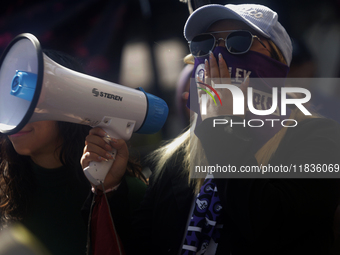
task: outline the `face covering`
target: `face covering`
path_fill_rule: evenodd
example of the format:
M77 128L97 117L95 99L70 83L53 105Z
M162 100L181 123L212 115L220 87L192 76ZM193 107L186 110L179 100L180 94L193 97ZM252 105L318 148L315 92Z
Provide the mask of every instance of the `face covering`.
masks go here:
M282 116L280 89L284 86L285 78L289 70L288 66L270 57L254 51L248 51L247 53L238 55L229 53L225 47L218 46L214 49L213 53L218 64L218 54L221 53L228 67L231 78L231 85L238 85L242 83L247 75L249 75L249 87L253 87L253 105L256 110L266 110L271 108L272 102L272 87L278 87L278 102L276 111L272 114L268 115L256 115L247 110L245 116L245 124L253 139L253 151L255 152L260 148L283 127L281 121L290 117L290 109L286 108L286 115ZM192 110L198 114L197 125L202 121L200 112L200 108L198 100L198 92L197 85L194 78L199 77L204 82L204 62L207 58L209 62L209 55L201 58L195 58L195 62L190 87L190 94L187 106ZM270 119L275 119L275 121L265 121Z

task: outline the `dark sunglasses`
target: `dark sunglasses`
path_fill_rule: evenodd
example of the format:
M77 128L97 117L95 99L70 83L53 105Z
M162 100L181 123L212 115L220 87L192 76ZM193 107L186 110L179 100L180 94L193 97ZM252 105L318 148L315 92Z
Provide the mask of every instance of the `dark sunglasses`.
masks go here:
M208 55L211 50L212 52L219 40L223 40L228 51L232 54L243 54L249 51L252 45L254 38L255 38L269 51L262 41L261 41L259 37L246 30L228 30L226 31L219 31L201 34L196 36L189 42L189 46L191 54L195 57L202 57ZM225 38L227 39L221 38L216 39L213 34L216 33L222 33L224 32L232 32Z

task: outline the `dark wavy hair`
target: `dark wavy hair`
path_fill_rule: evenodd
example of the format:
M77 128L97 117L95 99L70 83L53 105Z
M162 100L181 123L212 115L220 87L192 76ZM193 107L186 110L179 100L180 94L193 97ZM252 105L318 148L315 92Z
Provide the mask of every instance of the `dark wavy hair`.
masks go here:
M8 223L23 219L26 215L35 186L35 180L30 165L30 157L21 155L16 152L8 136L0 133L0 229ZM91 127L79 124L64 122L57 122L60 136L63 142L61 148L56 148L56 151L60 149L59 159L64 166L75 171L76 177L78 181L88 185L90 191L90 185L83 173L80 163L80 159L83 152L85 140ZM84 72L81 64L74 58L64 53L52 50L45 50L44 53L54 61L66 67L79 72ZM146 181L142 173L140 164L135 160L129 159L127 170L128 174L139 178Z

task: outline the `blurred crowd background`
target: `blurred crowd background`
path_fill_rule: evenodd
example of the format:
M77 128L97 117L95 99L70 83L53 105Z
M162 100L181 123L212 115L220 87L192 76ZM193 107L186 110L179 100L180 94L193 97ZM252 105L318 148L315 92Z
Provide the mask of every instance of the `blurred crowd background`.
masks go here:
M189 123L185 105L186 89L185 82L191 70L186 68L183 59L189 52L188 45L183 36L183 27L190 12L186 0L34 0L2 0L0 11L0 52L1 54L12 39L20 33L32 33L38 38L43 49L53 49L67 53L77 58L82 62L87 74L132 88L143 87L145 91L163 98L169 106L169 117L164 127L159 133L152 135L140 135L134 134L130 141L131 152L142 159L143 165L146 154L159 147L163 141L176 137ZM312 98L310 106L323 115L340 122L340 87L338 83L340 75L340 0L255 0L236 0L232 1L218 0L187 0L195 8L195 4L210 3L222 4L233 3L253 3L264 4L277 12L281 23L292 37L294 50L293 59L289 76L296 78L313 78L300 85L311 90ZM0 247L18 242L11 233L7 233L1 237ZM34 254L20 252L10 254ZM146 175L149 168L144 164Z
M0 12L0 52L2 52L11 40L20 33L33 33L39 40L43 49L53 49L62 51L80 59L86 69L87 74L130 87L143 87L145 91L163 98L169 106L169 117L162 131L154 135L146 136L133 135L130 145L143 158L146 154L160 145L161 141L174 138L187 126L188 120L183 114L182 94L184 90L180 75L185 66L183 59L189 52L187 43L183 36L183 28L189 13L188 5L185 0L40 0L7 0L2 2ZM231 3L257 3L265 5L279 13L279 20L292 37L294 48L294 55L290 73L290 77L304 77L323 78L319 84L307 84L312 93L313 107L325 116L340 121L339 107L340 87L337 83L340 72L340 0L279 0L271 1L261 0L251 1L237 0L231 1L219 0L201 1L195 2L224 4Z

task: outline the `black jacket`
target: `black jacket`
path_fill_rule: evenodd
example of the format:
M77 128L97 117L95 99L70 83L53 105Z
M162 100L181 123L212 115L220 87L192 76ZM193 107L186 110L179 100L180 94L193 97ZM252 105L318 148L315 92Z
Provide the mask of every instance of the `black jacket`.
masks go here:
M218 179L217 184L224 211L223 218L224 226L220 243L216 254L291 254L329 254L329 249L333 241L333 235L332 226L334 213L339 200L340 179L252 179ZM171 161L166 165L161 177L155 183L152 179L140 208L135 215L133 224L134 228L135 250L130 254L177 254L184 234L190 208L193 198L193 188L188 185L188 178L186 172L181 168L182 155L174 155ZM324 163L340 164L340 129L338 123L325 119L311 119L301 122L296 128L289 128L279 147L269 163L273 165ZM257 165L256 159L250 152L251 141L244 128L233 128L232 132L222 126L211 132L212 120L207 118L197 129L196 134L200 138L210 164L228 165L231 161L235 166L246 165ZM214 146L217 142L225 144L225 149L214 150Z

